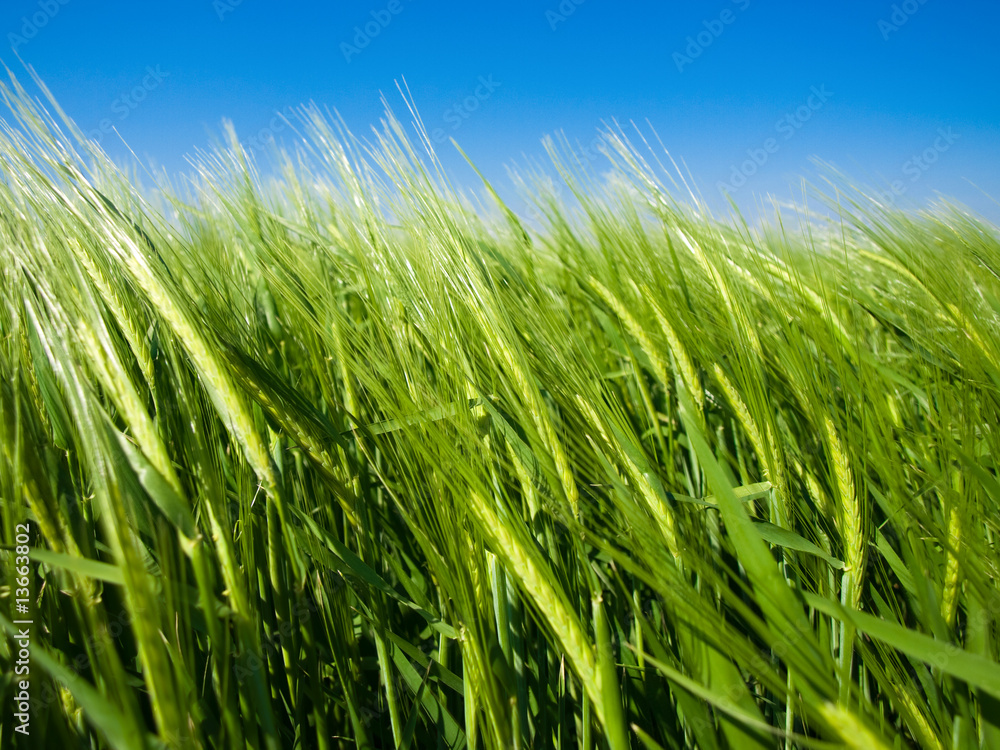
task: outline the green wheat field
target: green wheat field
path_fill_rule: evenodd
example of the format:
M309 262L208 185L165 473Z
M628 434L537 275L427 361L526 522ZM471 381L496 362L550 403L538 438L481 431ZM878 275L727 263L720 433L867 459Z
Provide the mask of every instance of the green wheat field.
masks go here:
M452 186L423 131L390 115L363 140L314 108L302 109L298 142L259 168L235 138L197 156L191 178L170 187L121 171L49 101L42 105L12 77L0 89L6 105L0 143L0 538L0 746L50 748L525 748L1000 748L1000 554L1000 231L948 202L905 213L832 178L813 207L775 209L761 225L714 216L662 170L663 151L613 129L604 135L611 172L598 176L563 140L548 140L546 168L512 175L534 218L518 217L484 181L476 199ZM16 551L22 529L30 528L30 743L16 729L18 634Z

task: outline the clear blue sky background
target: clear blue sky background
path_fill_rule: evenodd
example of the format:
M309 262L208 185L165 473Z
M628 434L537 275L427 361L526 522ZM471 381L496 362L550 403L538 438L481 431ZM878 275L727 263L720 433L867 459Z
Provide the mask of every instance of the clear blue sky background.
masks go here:
M428 127L455 137L491 180L505 182L504 165L542 154L541 137L562 129L572 140L591 142L603 120L649 120L675 158L684 160L708 200L722 207L719 184L754 171L733 194L739 206L753 208L755 194L789 198L799 175L816 176L809 157L818 156L862 180L896 182L900 203L921 205L937 193L953 196L1000 224L1000 207L982 192L1000 200L1000 3L957 0L843 0L833 3L750 0L635 2L605 0L471 3L422 0L348 0L334 3L249 0L176 0L169 2L63 0L5 0L0 6L1 59L18 72L11 46L42 76L70 116L87 131L112 123L138 154L173 171L184 170L184 154L207 145L226 117L244 139L268 127L274 113L311 100L338 110L356 133L365 133L381 116L380 91L400 114L406 113L394 83L404 75ZM451 153L444 159L465 185L475 181ZM113 133L102 140L109 152L123 159L127 152ZM378 32L361 50L356 27ZM494 82L488 95L479 78ZM763 166L743 163L755 154ZM809 98L814 87L829 95Z

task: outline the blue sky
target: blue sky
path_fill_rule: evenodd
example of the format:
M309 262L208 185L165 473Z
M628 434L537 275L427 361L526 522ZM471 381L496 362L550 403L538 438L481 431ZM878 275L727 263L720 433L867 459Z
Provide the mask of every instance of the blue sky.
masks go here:
M882 185L900 205L921 205L938 192L955 198L1000 224L1000 46L995 43L1000 3L929 0L812 3L754 0L643 3L618 0L540 0L536 2L432 2L428 0L346 0L334 3L245 0L178 0L170 3L75 0L5 0L0 8L1 58L18 73L13 49L42 76L69 115L119 159L128 153L110 127L115 126L136 153L172 171L186 170L184 155L209 144L224 117L232 120L241 138L268 137L274 113L310 101L338 110L355 133L364 135L382 114L381 92L400 115L406 110L394 84L404 76L429 130L457 140L490 180L505 184L504 166L542 155L541 137L562 130L573 140L589 144L604 120L650 122L672 155L686 164L708 201L721 208L725 189L743 209L752 210L757 195L791 198L800 177L817 176L810 157L820 157L860 180ZM446 142L440 151L460 183L474 185L474 178Z

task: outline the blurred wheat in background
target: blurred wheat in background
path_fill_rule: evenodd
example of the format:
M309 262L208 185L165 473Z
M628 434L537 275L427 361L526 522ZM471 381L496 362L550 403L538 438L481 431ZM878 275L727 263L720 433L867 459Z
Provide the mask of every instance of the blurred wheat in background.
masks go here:
M14 636L11 584L16 524L31 521L33 747L132 748L1000 748L998 525L1000 518L1000 241L997 229L946 203L918 215L888 208L845 183L831 182L824 213L784 209L759 226L715 219L693 197L679 202L654 153L610 129L603 138L614 172L597 180L562 142L548 142L552 171L567 188L559 197L541 172L514 176L538 221L521 221L486 185L481 206L452 189L424 131L407 132L391 114L367 141L306 108L301 143L276 155L267 180L231 134L230 148L200 155L191 181L148 188L116 167L68 121L31 98L13 78L1 89L9 111L0 140L0 565L0 627ZM13 743L14 640L0 639L3 703L0 744Z

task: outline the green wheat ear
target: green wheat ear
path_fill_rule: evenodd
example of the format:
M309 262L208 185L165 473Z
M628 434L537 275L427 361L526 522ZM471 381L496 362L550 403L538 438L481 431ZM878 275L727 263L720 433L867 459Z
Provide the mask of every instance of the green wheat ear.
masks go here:
M1000 314L1000 231L958 207L942 204L915 215L885 207L833 172L825 204L836 222L801 207L758 224L714 218L701 203L683 204L656 154L615 127L604 134L611 171L598 179L562 135L544 142L551 164L511 176L541 228L521 219L486 180L478 203L451 184L411 101L416 137L392 114L364 141L311 106L299 111L301 143L273 154L273 183L230 128L219 148L197 154L184 188L142 189L76 128L50 97L44 106L11 75L0 87L8 115L0 127L0 569L0 668L17 676L23 610L31 613L32 742L39 747L88 748L544 748L999 747L998 585ZM26 523L32 535L25 565L16 540ZM0 746L11 745L15 724L3 713Z

